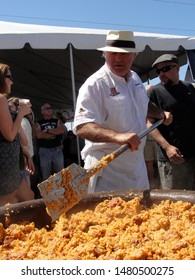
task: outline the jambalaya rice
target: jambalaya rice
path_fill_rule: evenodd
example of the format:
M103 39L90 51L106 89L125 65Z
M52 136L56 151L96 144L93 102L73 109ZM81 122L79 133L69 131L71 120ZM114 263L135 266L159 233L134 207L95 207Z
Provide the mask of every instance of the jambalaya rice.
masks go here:
M11 224L6 230L0 223L0 260L26 260L30 259L49 260L59 259L64 260L151 260L195 260L195 205L185 202L180 201L174 202L167 200L162 202L158 205L154 205L150 208L145 209L140 203L140 198L135 198L126 202L119 197L116 197L99 203L94 210L85 210L69 216L61 215L51 231L46 228L38 229L31 223L25 225Z

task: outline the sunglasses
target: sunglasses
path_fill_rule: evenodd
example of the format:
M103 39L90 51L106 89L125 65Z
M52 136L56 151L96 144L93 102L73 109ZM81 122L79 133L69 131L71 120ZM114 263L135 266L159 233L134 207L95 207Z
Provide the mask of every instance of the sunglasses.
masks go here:
M52 110L52 107L46 107L43 109L48 110Z
M156 69L156 73L159 74L161 73L161 71L164 73L169 71L177 66L178 65L167 65L169 66L165 66L159 69Z
M8 78L13 81L12 75L11 74L9 75L5 75L5 78Z

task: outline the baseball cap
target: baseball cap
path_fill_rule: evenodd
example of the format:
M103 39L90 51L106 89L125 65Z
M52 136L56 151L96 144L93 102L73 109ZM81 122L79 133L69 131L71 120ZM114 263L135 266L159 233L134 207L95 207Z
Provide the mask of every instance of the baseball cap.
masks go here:
M178 64L178 60L177 56L176 56L172 54L163 54L165 55L161 55L158 59L156 59L152 65L153 69L154 68L160 63L165 62L173 62L177 64Z

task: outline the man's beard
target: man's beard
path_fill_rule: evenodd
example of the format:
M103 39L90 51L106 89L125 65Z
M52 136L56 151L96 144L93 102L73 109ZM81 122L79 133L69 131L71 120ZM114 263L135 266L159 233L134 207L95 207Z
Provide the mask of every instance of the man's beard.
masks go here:
M170 86L174 84L174 82L170 79L168 80L162 82L162 83L167 86Z

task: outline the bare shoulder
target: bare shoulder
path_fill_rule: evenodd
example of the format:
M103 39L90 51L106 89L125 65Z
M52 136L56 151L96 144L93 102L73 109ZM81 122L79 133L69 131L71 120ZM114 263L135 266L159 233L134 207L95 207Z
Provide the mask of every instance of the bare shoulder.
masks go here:
M0 94L0 103L1 111L0 109L1 117L3 117L1 116L7 114L9 110L8 105L7 98L2 94Z
M5 97L6 96L0 93L0 101L3 105L3 103L7 103L7 98Z

